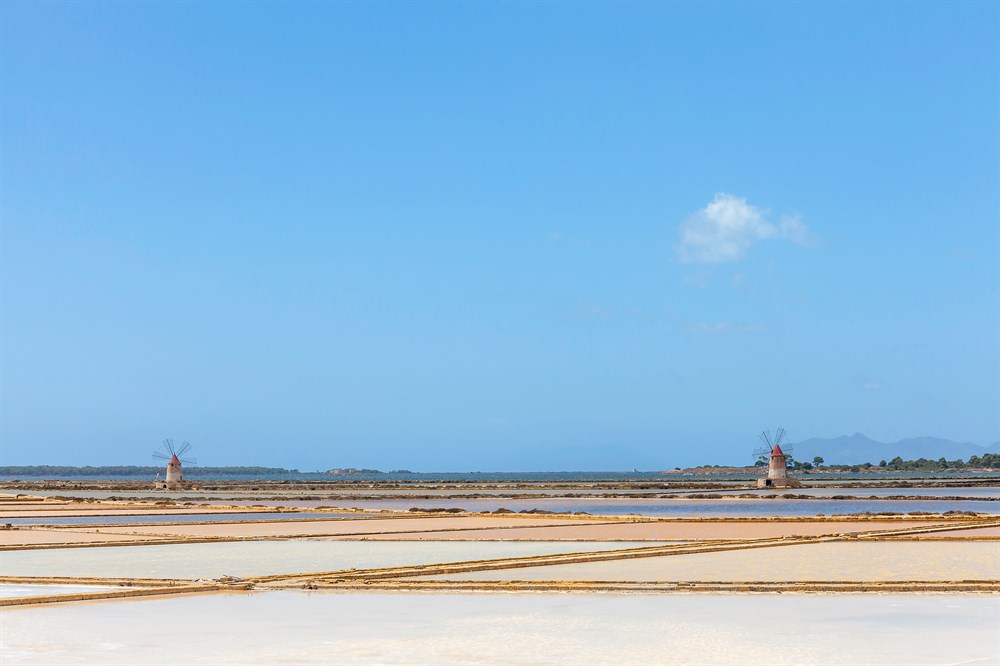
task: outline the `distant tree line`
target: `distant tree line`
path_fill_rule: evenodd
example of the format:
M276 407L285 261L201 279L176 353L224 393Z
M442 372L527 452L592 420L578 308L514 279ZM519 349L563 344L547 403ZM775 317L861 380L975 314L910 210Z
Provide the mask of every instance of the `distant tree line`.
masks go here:
M154 476L158 473L163 473L164 467L153 466L62 466L41 465L37 466L0 466L0 476L49 477L96 476L103 477L128 476ZM209 477L245 475L259 475L263 476L301 473L297 470L292 469L250 466L246 467L215 467L202 466L198 467L184 467L184 477Z
M363 469L353 468L334 468L327 471L327 474L334 475L378 475L385 473L376 469L361 468ZM408 470L397 470L390 473L413 473Z
M922 457L914 460L904 460L898 456L889 461L882 460L876 465L870 462L851 465L825 465L822 457L818 456L814 458L812 463L795 461L789 455L788 460L789 467L796 470L822 469L832 471L848 471L855 473L873 470L896 471L940 471L952 469L987 468L991 469L1000 468L1000 454L987 453L982 456L972 455L967 462L961 459L949 460L943 457L936 460L927 459Z
M978 456L974 455L970 457L967 466L971 467L994 468L1000 467L1000 454L987 453L982 456Z

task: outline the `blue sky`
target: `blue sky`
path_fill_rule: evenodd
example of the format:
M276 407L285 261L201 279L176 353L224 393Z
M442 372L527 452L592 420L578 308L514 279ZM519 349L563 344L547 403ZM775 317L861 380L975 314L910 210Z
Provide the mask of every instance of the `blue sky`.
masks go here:
M1000 437L1000 253L998 81L1000 6L995 3L356 3L7 3L0 5L2 464L144 464L162 437L191 440L203 465L256 464L315 469L350 466L423 470L646 469L748 460L759 430L784 425L793 440L860 432L884 441L928 434L987 445Z

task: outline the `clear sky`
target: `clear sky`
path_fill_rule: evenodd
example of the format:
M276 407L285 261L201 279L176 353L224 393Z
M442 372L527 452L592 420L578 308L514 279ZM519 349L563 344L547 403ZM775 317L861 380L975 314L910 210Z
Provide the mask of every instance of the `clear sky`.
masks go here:
M994 2L844 3L369 3L17 2L0 3L2 402L2 464L147 464L160 438L190 439L200 463L435 470L606 470L749 461L758 430L784 425L793 440L858 432L885 441L927 434L986 445L1000 438L1000 110L998 102L1000 4Z

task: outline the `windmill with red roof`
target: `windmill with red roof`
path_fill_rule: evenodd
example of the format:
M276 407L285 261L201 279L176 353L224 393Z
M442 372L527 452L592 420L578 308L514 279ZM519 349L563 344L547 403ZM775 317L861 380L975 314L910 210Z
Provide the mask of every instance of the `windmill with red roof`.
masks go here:
M180 447L175 447L173 440L168 438L163 441L161 447L153 453L153 459L167 460L167 468L164 482L157 481L156 487L170 490L182 488L184 483L182 463L193 464L197 462L192 458L181 457L191 449L191 444L185 440Z
M781 444L787 432L782 428L778 428L773 438L769 431L763 431L760 435L760 440L764 446L755 451L755 456L759 459L768 458L768 469L767 476L757 481L758 488L794 488L801 487L801 481L787 476L787 459L792 452L791 446L787 445L783 451Z

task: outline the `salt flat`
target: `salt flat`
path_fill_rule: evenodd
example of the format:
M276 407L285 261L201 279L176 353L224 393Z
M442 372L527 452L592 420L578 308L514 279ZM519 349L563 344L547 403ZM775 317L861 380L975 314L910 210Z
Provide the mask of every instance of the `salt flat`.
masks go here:
M798 522L765 521L757 522L727 522L706 520L699 522L675 522L667 521L621 522L598 524L574 521L565 521L546 527L514 526L503 529L481 529L473 531L444 531L401 533L372 535L365 538L389 540L509 540L514 539L537 540L670 540L754 539L787 536L811 536L926 527L948 523L929 521L832 521Z
M1000 611L1000 597L963 595L738 596L530 594L439 594L266 592L132 600L5 610L0 629L0 644L5 664L45 665L82 664L134 665L215 664L405 664L587 665L865 664L1000 664L1000 645L996 640Z
M921 538L935 539L956 538L981 538L986 537L995 539L1000 537L1000 527L995 526L993 527L984 527L945 531L941 532L932 532L921 535Z
M80 532L65 530L18 529L16 530L0 530L0 546L15 546L61 544L107 542L124 542L148 539L151 537L139 535L117 534L110 534L90 531Z
M469 530L470 536L485 528L499 528L572 525L595 521L579 521L555 518L544 519L521 517L471 517L446 515L437 517L416 517L339 519L330 521L312 520L305 522L230 523L206 525L193 524L132 527L112 527L102 528L102 533L183 536L274 536L278 535L299 536L341 534L362 534L423 532L433 534L441 530Z
M88 504L89 517L32 519L95 524L0 531L0 546L27 548L0 552L0 595L4 604L0 635L3 664L272 664L785 664L938 664L953 663L1000 664L996 638L1000 607L1000 543L974 539L998 534L983 518L934 516L845 519L750 518L738 509L717 518L649 520L593 516L418 514L339 514L335 512L167 513L154 504L124 509L118 504ZM96 586L94 578L202 579L196 594L181 588L152 591L157 597L126 598L134 589ZM600 581L585 593L537 591L506 592L509 581ZM595 553L667 545L694 552L673 555L581 562ZM655 514L679 501L586 500L585 507L620 512L633 507ZM758 581L741 597L672 583L702 581ZM113 600L85 600L32 606L32 595L70 593L123 595ZM555 555L562 564L473 571L513 563L481 561ZM796 501L732 500L714 504L731 509L793 505ZM829 591L839 581L862 581L850 594L817 594L814 583ZM339 574L253 581L224 579L331 571ZM443 579L491 592L433 592ZM57 576L56 585L25 585L21 576ZM118 545L114 539L187 541L173 544ZM894 581L905 581L891 597L872 592ZM808 595L787 594L788 585L803 581ZM346 572L382 567L405 567L379 574ZM777 653L761 649L762 635L781 647ZM824 500L824 506L854 507L854 501ZM180 640L170 619L185 618ZM980 581L933 587L934 581ZM885 533L875 538L852 536L864 532ZM474 565L429 567L472 560ZM567 506L581 507L578 498L565 498ZM704 500L680 500L692 506L704 506ZM943 532L920 532L939 527L959 527ZM796 512L812 502L799 499Z
M857 542L816 543L608 561L533 567L432 576L427 579L468 580L693 581L814 581L1000 580L1000 544L989 542L931 542L873 541Z
M651 546L649 542L634 544L623 542L587 543L525 542L382 542L296 540L292 541L259 541L60 549L0 551L0 574L7 576L59 576L117 578L129 577L190 579L264 575L385 567L577 552L614 550L637 546Z
M66 594L73 594L119 590L124 589L118 586L66 584L14 584L0 583L0 598L8 598L31 597Z

